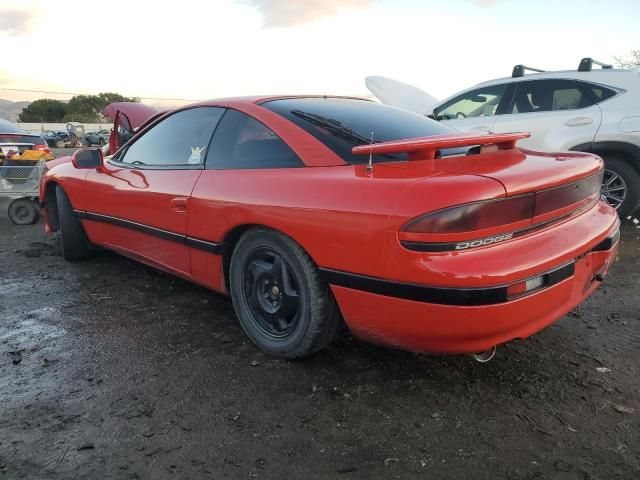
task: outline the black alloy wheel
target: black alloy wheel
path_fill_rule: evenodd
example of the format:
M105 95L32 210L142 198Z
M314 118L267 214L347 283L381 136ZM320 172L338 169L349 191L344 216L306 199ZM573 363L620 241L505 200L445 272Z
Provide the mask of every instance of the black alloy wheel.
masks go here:
M342 324L342 319L330 288L321 276L318 268L305 251L292 239L278 232L262 228L254 228L245 233L236 245L231 258L229 276L229 287L234 307L242 328L251 340L266 353L283 358L298 358L310 355L327 345L334 337Z
M267 247L263 247L254 251L247 260L246 268L243 274L243 293L257 326L265 336L275 339L285 338L293 332L300 317L300 299L295 279L289 268L279 253Z

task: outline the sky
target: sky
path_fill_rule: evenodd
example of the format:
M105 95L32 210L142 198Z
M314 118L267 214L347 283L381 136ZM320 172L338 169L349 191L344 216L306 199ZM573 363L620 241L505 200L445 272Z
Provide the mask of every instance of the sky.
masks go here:
M42 98L68 99L71 95L35 94L5 90L11 88L94 94L106 91L141 97L147 103L181 104L187 101L252 94L325 94L368 95L363 79L369 75L382 75L413 84L440 99L482 81L510 75L514 63L549 69L576 68L581 57L588 56L607 62L640 47L640 0L302 0L181 0L177 2L114 0L100 3L77 0L0 0L0 98L15 100ZM181 99L163 103L153 98Z

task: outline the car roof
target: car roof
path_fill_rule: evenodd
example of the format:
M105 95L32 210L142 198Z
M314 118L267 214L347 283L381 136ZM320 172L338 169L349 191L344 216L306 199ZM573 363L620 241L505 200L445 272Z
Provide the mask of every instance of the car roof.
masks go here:
M600 69L602 70L583 71L571 70L549 71L532 73L517 77L510 76L490 80L478 83L476 86L491 85L497 83L510 83L530 80L545 79L571 79L590 80L596 82L603 79L614 79L621 75L636 75L637 77L638 72L634 70L612 69Z
M318 98L333 99L348 99L370 101L369 99L353 96L325 95L305 95L297 94L295 95L264 95L231 97L209 100L192 104L192 105L206 105L211 106L218 105L249 104L260 104L268 101L288 99Z
M567 70L536 72L517 77L510 76L498 78L482 82L455 93L440 101L435 108L439 107L456 97L467 92L474 90L480 87L511 83L515 83L534 80L553 79L573 79L618 88L629 89L637 84L640 85L640 72L636 69L598 69L589 71Z

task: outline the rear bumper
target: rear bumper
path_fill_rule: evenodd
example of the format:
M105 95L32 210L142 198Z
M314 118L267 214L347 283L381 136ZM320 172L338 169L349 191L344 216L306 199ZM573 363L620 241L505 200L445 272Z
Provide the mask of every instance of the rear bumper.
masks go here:
M616 222L604 239L591 249L556 267L565 272L563 277L535 293L513 300L504 299L498 303L473 305L436 303L382 294L378 291L369 291L332 284L332 289L347 324L355 335L369 341L415 351L453 353L470 353L486 350L496 345L515 339L526 338L556 321L580 303L596 289L616 257L619 243L619 222ZM567 276L567 267L570 263L573 267ZM466 289L450 289L455 292Z

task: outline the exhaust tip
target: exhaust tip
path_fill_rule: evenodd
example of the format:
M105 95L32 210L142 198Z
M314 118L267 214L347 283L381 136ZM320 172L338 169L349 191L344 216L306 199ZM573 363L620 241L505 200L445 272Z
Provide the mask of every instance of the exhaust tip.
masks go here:
M496 353L496 346L492 347L492 348L482 352L479 352L471 354L470 355L473 359L480 363L486 363L493 359Z

